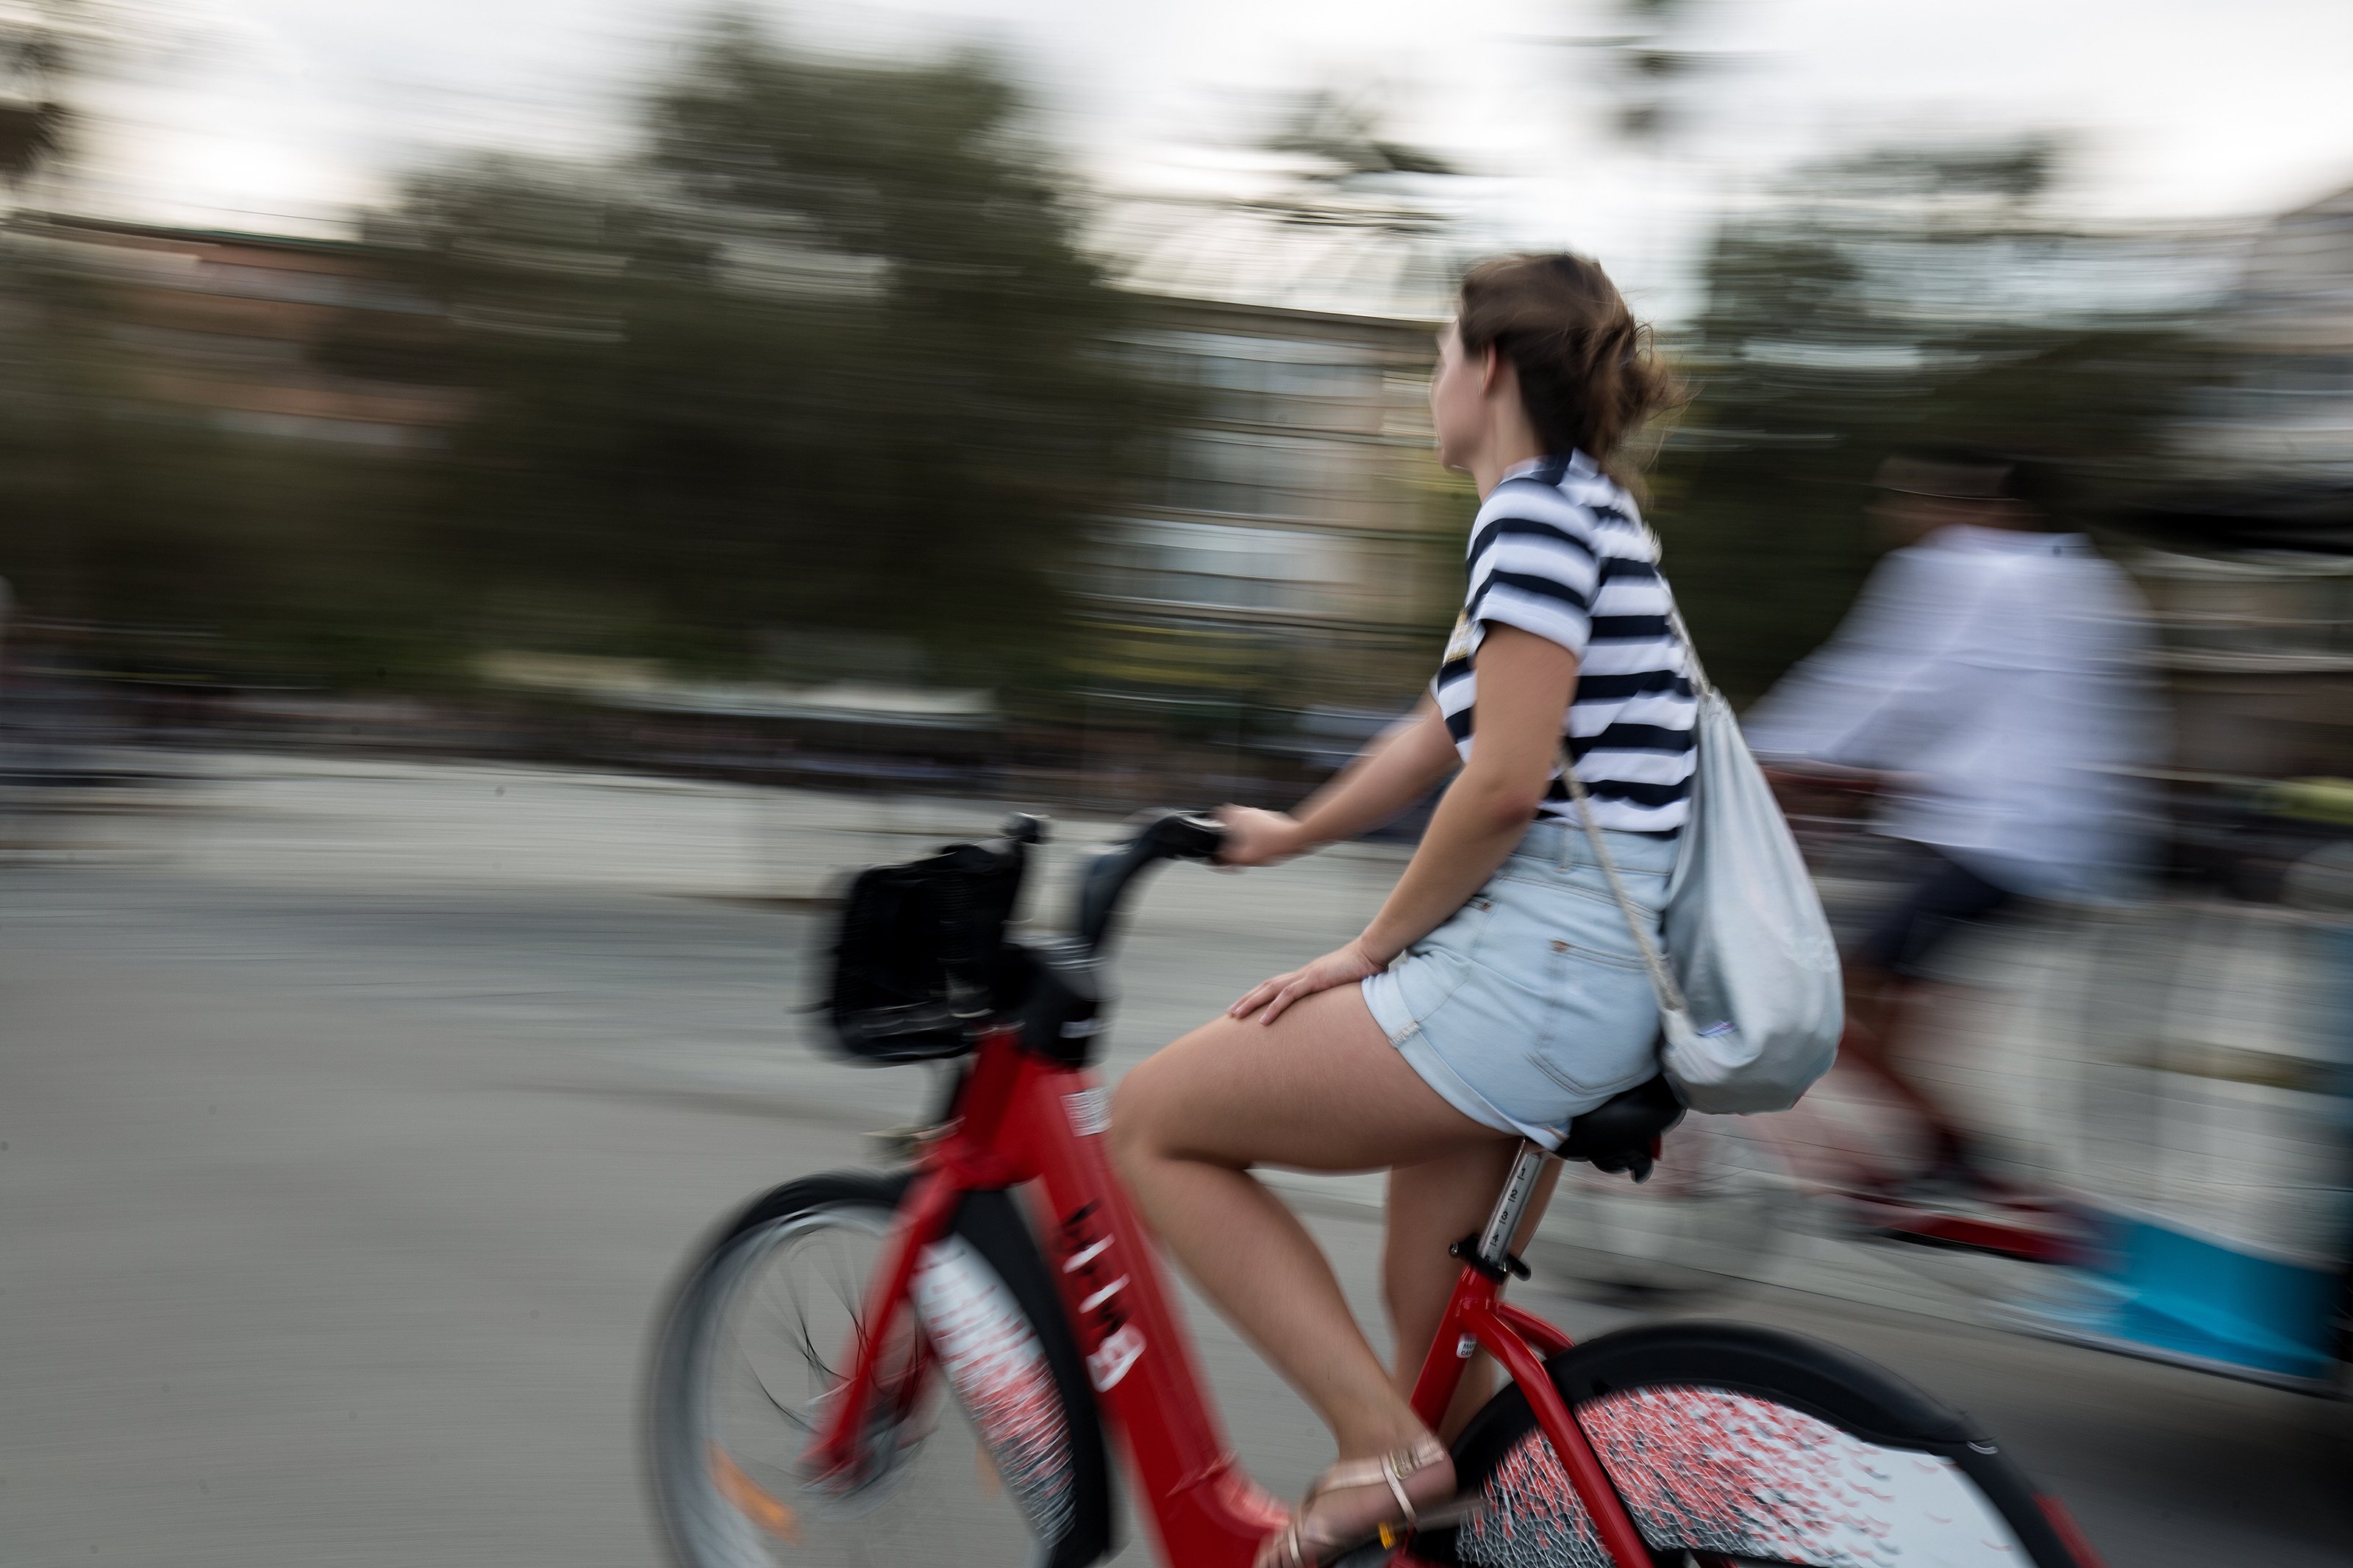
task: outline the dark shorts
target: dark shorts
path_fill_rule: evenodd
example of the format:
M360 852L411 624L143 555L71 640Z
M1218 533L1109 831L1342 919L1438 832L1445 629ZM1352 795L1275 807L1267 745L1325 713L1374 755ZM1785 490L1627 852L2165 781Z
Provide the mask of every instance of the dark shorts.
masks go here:
M1927 963L1960 926L1997 913L2015 902L2017 896L1934 849L1926 849L1927 868L1893 907L1876 921L1859 944L1856 956L1887 972L1913 979L1934 978Z

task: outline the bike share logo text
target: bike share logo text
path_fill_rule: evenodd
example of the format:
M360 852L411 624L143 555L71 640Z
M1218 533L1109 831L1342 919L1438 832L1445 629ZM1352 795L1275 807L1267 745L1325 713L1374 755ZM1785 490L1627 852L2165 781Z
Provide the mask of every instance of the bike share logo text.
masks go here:
M1078 1311L1097 1346L1084 1357L1092 1384L1098 1392L1108 1391L1123 1379L1145 1349L1145 1341L1124 1310L1123 1296L1130 1281L1126 1274L1112 1274L1117 1261L1109 1256L1113 1239L1099 1224L1096 1203L1089 1202L1069 1214L1060 1224L1060 1243L1065 1256L1061 1268L1079 1294Z

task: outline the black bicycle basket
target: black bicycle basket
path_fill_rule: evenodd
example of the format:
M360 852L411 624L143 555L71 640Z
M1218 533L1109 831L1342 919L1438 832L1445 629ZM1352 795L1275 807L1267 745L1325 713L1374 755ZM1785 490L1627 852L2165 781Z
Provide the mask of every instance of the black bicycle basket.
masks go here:
M908 864L871 868L853 878L845 894L832 959L827 1006L836 1041L849 1058L879 1065L953 1058L973 1048L980 1026L991 1014L1003 932L1019 892L1021 864L1018 851L962 843Z

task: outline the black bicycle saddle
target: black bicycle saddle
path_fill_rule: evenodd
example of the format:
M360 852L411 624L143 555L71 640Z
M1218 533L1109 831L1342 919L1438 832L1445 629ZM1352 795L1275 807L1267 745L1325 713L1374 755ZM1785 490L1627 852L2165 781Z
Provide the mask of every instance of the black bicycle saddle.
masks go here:
M1663 1073L1616 1095L1574 1120L1557 1152L1565 1159L1582 1160L1606 1173L1630 1173L1637 1183L1648 1180L1662 1133L1683 1119L1684 1108Z

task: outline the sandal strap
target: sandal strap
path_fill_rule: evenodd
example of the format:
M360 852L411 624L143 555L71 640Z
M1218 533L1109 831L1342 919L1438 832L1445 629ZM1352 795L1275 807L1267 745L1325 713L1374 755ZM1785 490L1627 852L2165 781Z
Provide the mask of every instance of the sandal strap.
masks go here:
M1278 1534L1275 1559L1281 1568L1324 1568L1328 1553L1343 1553L1356 1542L1310 1532L1303 1526L1308 1508L1324 1492L1385 1483L1403 1516L1402 1521L1379 1524L1377 1538L1386 1547L1402 1541L1419 1522L1420 1515L1405 1489L1405 1480L1450 1457L1445 1447L1427 1434L1405 1447L1370 1458L1344 1461L1328 1468L1311 1488L1298 1510ZM1454 1511L1458 1504L1450 1504L1437 1510L1441 1516Z
M1322 1474L1309 1490L1303 1502L1310 1504L1326 1491L1385 1483L1410 1527L1418 1521L1418 1511L1402 1485L1407 1479L1449 1458L1446 1449L1432 1436L1425 1435L1408 1447L1375 1458L1339 1462Z
M1392 1467L1385 1475L1388 1489L1402 1512L1406 1527L1410 1531L1418 1522L1418 1513L1404 1489L1401 1480Z

